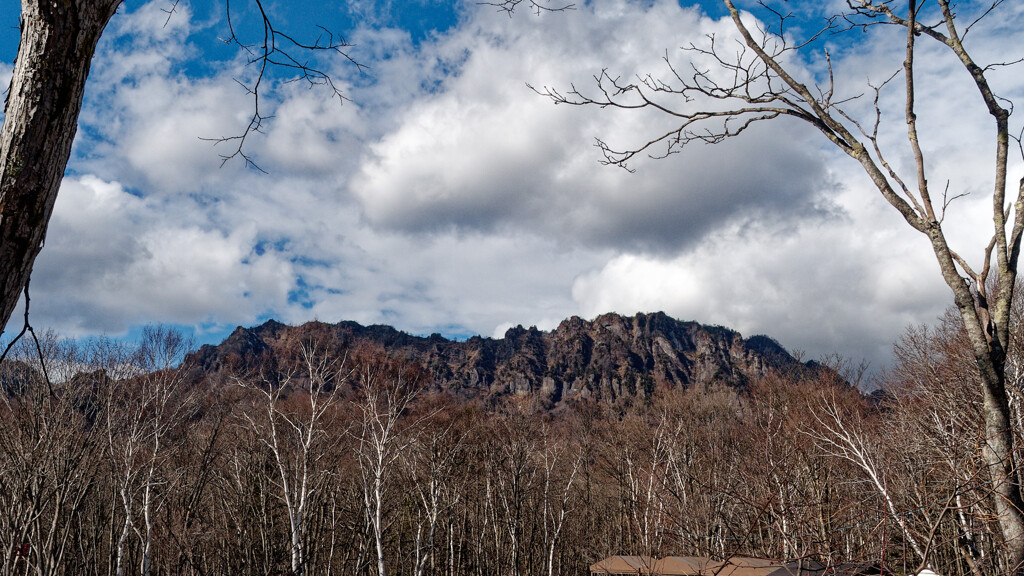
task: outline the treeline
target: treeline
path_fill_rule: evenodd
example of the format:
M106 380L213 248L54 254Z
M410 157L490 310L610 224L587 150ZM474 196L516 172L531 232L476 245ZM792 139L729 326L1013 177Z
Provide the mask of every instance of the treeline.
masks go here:
M184 362L188 345L177 332L161 328L148 329L136 345L101 339L77 343L52 337L20 341L0 365L0 574L328 575L376 576L585 575L589 564L613 554L752 556L881 562L886 572L906 573L928 564L945 576L1003 574L1005 563L979 452L984 439L970 353L954 315L935 328L909 329L896 346L897 363L882 379L888 392L866 398L834 370L770 375L741 390L715 386L684 390L659 390L646 405L615 406L582 402L545 411L529 397L505 397L488 403L463 401L432 389L422 370L372 348L339 353L338 343L316 338L288 343L284 361L203 375ZM1014 391L1014 408L1021 428L1021 395Z

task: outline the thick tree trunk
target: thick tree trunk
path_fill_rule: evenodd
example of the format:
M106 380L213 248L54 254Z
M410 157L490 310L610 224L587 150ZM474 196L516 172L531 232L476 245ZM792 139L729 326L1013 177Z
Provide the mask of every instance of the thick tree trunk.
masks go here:
M96 44L104 28L122 0L23 0L20 45L5 110L5 117L0 135L0 326L6 325L28 280L33 263L43 244L48 223L71 150L86 81Z
M979 360L983 382L983 408L986 440L982 448L982 455L989 472L993 490L995 507L1009 560L1011 573L1020 575L1024 573L1024 509L1015 463L1013 431L1010 422L1010 411L1005 390L1004 373L1002 369L987 371Z
M1024 576L1024 500L1016 471L1014 436L1011 424L1011 412L1005 385L1005 351L1009 349L1008 313L1004 312L993 314L987 306L982 308L955 267L945 238L936 223L930 231L929 236L945 281L952 291L968 337L979 373L983 401L982 410L985 435L981 449L982 457L989 474L994 505L1009 564L1009 573ZM1016 255L1012 259L1012 266L999 270L998 285L1009 287L994 296L997 306L1008 310L1016 279Z

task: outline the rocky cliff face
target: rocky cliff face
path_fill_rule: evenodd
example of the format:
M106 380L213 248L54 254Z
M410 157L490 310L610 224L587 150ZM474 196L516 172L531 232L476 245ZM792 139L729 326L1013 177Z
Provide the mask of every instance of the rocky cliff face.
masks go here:
M434 385L468 397L484 397L507 394L536 396L551 404L583 397L613 403L626 399L646 398L657 389L700 385L717 382L738 387L771 370L800 370L804 367L772 339L759 335L745 341L740 334L726 328L679 321L659 312L628 317L608 313L589 321L572 316L550 333L520 326L508 330L502 339L474 337L462 342L448 340L436 334L429 337L415 337L386 326L363 326L352 321L335 324L312 323L291 327L272 321L251 329L239 328L219 346L204 346L194 356L195 365L205 372L274 361L287 342L312 338L329 343L340 351L362 345L381 346L390 353L420 364L430 376Z

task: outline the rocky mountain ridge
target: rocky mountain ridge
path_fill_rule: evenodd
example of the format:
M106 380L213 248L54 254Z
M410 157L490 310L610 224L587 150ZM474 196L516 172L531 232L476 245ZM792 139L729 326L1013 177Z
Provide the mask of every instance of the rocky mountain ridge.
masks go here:
M747 339L729 328L679 321L661 312L628 316L608 313L589 321L573 316L550 332L519 326L509 329L501 339L474 336L464 341L449 340L437 334L427 337L413 336L384 325L365 326L348 320L333 324L313 322L293 327L272 320L253 328L238 327L220 346L204 346L192 356L193 365L206 373L275 359L287 342L313 338L330 340L337 352L368 345L382 348L392 355L419 364L429 374L430 384L467 397L486 397L509 394L538 397L549 405L584 397L612 404L626 399L647 398L657 389L720 383L740 387L772 370L802 370L807 368L771 338L757 335Z

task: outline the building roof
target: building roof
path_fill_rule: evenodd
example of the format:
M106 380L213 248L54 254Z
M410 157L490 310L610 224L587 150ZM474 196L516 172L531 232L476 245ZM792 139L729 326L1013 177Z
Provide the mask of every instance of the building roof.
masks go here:
M600 574L635 574L650 575L654 573L653 570L656 559L649 556L628 556L618 555L609 557L590 566L590 572Z
M727 561L713 560L707 557L673 556L657 559L647 556L612 556L590 566L590 572L596 574L624 574L658 576L867 576L881 573L877 565L848 563L828 566L820 562L812 560L789 561L739 556L730 557Z
M721 564L719 568L714 574L718 576L790 576L786 565L782 560L737 556L733 556ZM791 576L796 576L796 572Z
M722 566L722 562L712 560L708 557L680 556L669 556L655 562L655 573L662 576L692 576L709 575L714 574L715 570Z

